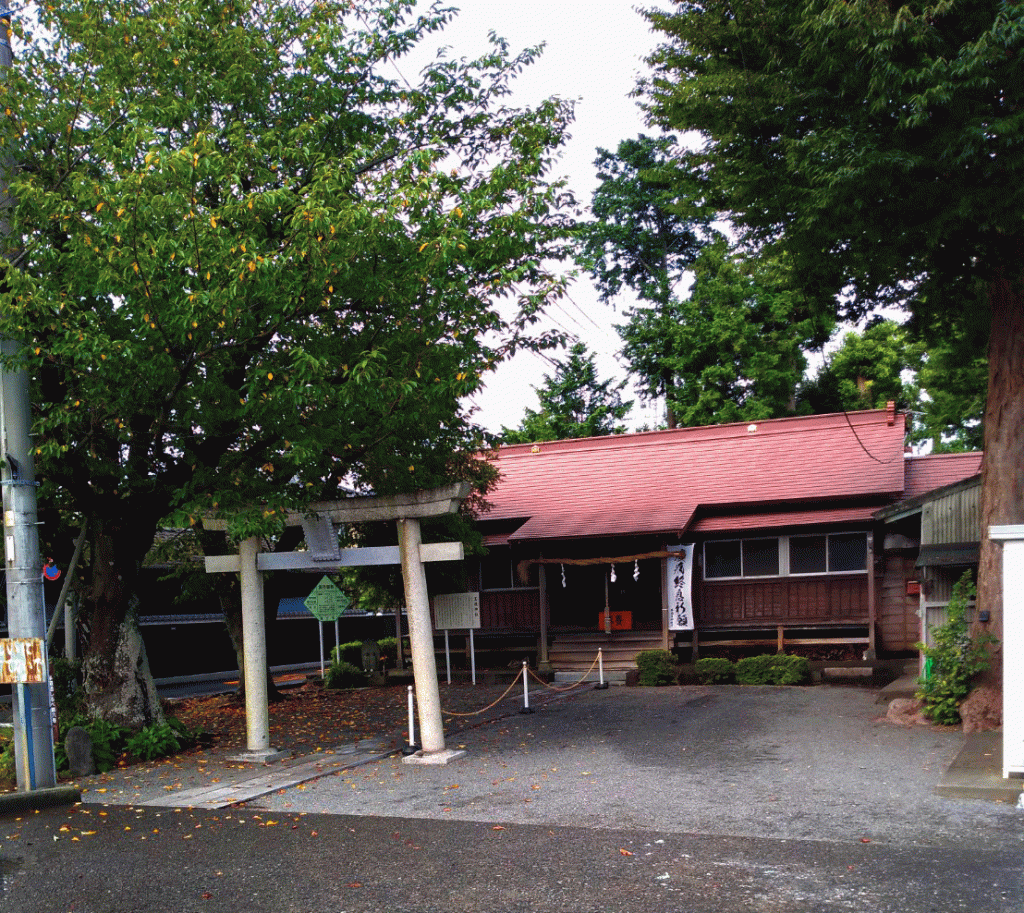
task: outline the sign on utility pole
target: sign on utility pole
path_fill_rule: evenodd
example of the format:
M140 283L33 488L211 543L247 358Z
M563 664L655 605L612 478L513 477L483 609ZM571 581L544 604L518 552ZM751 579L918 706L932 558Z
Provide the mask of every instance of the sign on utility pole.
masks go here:
M38 540L36 495L30 429L31 421L28 374L17 358L22 345L14 340L0 339L0 458L3 462L0 484L2 488L4 549L9 636L46 641L46 622L41 589L41 564ZM25 791L56 786L50 697L48 681L40 682L24 682L12 685L16 775L18 788ZM6 148L0 159L0 245L8 262L13 259L10 218L13 202L9 193L9 178L15 164ZM5 79L12 62L10 11L0 9L0 79Z

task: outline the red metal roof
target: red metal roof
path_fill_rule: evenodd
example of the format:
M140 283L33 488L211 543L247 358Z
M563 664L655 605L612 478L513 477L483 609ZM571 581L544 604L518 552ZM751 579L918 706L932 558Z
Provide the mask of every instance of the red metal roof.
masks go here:
M933 490L966 479L981 472L982 452L958 453L908 457L906 461L906 481L903 494L903 499L910 499Z
M817 501L824 511L838 507L836 500L875 498L884 503L902 494L904 483L904 417L897 415L891 425L886 409L852 413L798 417L765 421L501 447L495 460L502 479L488 499L494 507L481 519L530 518L508 538L513 541L683 532L700 506L735 507L737 513L764 514L766 505L794 505L818 518Z
M745 531L757 529L777 529L825 523L849 523L860 522L869 526L877 506L858 506L826 509L816 508L793 511L767 511L700 518L692 525L691 530L698 533Z

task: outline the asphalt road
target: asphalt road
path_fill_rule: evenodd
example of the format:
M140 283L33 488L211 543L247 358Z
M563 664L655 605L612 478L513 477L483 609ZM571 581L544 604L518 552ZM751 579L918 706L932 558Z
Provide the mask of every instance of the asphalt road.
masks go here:
M392 757L219 811L89 804L0 819L0 909L30 913L141 913L175 911L470 911L689 911L695 913L826 911L1020 913L1024 908L1024 811L1004 804L936 798L932 788L963 742L960 732L886 724L870 690L817 687L802 689L615 689L586 692L455 734L449 746L464 745L468 754L446 767L411 767Z

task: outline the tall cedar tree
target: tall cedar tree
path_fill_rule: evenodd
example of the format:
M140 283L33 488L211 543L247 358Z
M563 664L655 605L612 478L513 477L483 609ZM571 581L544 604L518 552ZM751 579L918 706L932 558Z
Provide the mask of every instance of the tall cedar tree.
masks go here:
M622 402L621 393L627 381L616 384L609 380L599 381L593 353L587 354L584 343L576 343L571 347L568 358L559 362L553 375L545 375L544 384L536 388L541 407L539 411L527 408L518 429L502 428L501 439L509 444L591 437L624 433L626 429L622 422L632 408L632 401Z
M1024 141L1024 5L993 0L882 3L877 0L686 0L669 11L648 11L647 18L666 40L649 60L652 72L640 85L652 121L669 130L698 132L704 143L693 154L683 153L685 167L702 176L705 207L732 220L747 246L783 248L799 272L842 317L861 318L882 303L907 307L919 327L938 337L988 325L988 391L985 415L981 525L1024 523ZM992 613L991 633L1002 633L1000 548L982 535L978 604Z
M727 250L724 238L710 227L707 211L698 205L699 177L677 168L683 152L673 137L642 137L622 141L614 154L602 148L596 161L599 182L590 206L595 219L582 228L578 258L593 276L603 300L612 301L628 289L640 302L626 311L628 322L617 327L624 344L623 352L642 396L665 399L667 427L770 418L792 413L794 392L807 364L801 348L823 340L832 326L829 320L820 326L808 317L803 291L793 287L781 260L745 261Z
M571 117L571 105L555 99L521 111L505 105L511 81L540 51L512 55L499 38L479 60L436 58L416 76L403 58L454 14L434 5L421 15L399 0L320 0L312 4L253 0L70 0L36 7L38 19L16 25L16 64L4 92L3 142L20 166L12 177L14 238L0 310L0 334L21 339L37 384L33 395L41 503L90 524L92 577L87 603L92 635L84 659L91 712L135 727L161 717L143 651L124 648L122 626L138 593L137 572L159 526L215 513L228 517L234 537L276 534L282 510L337 493L344 483L384 493L477 477L482 436L461 405L488 371L517 348L551 342L530 332L538 311L564 288L559 267L572 200L548 173Z

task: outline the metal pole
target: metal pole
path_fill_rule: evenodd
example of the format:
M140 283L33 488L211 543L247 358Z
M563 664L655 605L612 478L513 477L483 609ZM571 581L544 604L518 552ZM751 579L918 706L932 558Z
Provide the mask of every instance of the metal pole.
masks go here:
M411 748L416 745L415 703L414 698L414 688L410 685L407 689L407 700L409 720L409 744Z
M2 339L0 343L0 355L11 367L0 366L0 456L5 464L2 477L6 584L9 637L46 638L46 619L36 583L42 567L39 555L36 496L30 432L31 420L28 374L18 359L20 344L14 340ZM48 682L13 688L12 702L17 785L22 791L55 786L56 780ZM7 259L12 259L12 243L9 219L13 202L9 193L9 177L14 166L8 150L0 159L0 244ZM12 63L10 12L4 8L0 13L0 76L3 80Z
M603 648L598 648L599 683L595 686L595 690L603 690L608 688L608 683L604 681L603 660Z
M446 666L446 674L447 684L451 685L451 669L450 654L449 633L447 628L444 631Z
M474 635L473 630L471 627L469 630L470 656L471 664L471 676L472 684L476 685L476 673L475 656Z
M321 680L325 677L325 648L324 637L323 622L318 619L319 646L320 654Z

